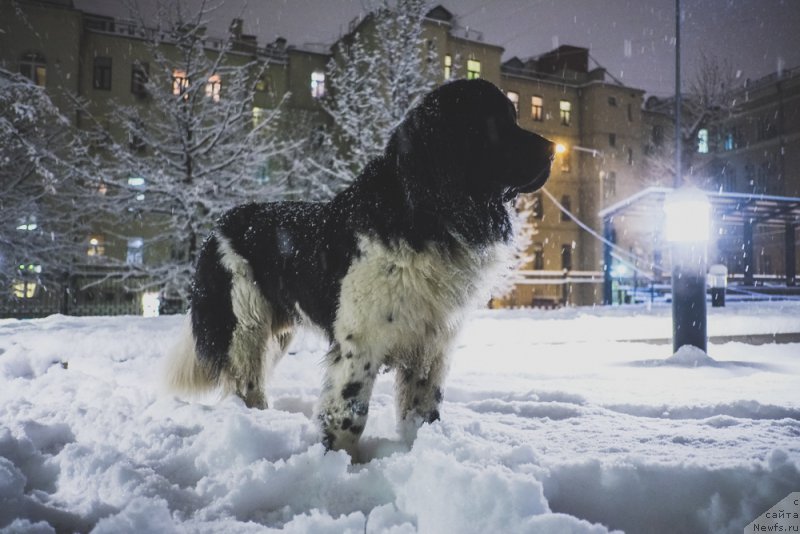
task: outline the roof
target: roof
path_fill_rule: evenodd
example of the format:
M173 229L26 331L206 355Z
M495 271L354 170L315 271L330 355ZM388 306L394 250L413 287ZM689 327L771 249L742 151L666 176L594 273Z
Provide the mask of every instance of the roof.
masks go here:
M712 207L712 214L716 219L728 224L743 224L748 221L756 225L783 227L787 224L800 224L800 198L769 195L728 192L705 192ZM618 216L648 215L661 210L666 196L673 192L672 188L652 187L643 190L600 211L599 215L602 219Z

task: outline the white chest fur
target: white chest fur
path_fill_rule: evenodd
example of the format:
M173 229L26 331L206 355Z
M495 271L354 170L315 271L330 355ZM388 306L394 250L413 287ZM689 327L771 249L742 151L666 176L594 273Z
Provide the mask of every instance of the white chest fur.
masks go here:
M465 311L482 299L488 300L488 290L505 264L508 247L504 245L479 248L464 245L446 249L430 246L419 252L402 242L388 246L376 239L360 235L358 243L360 257L354 261L343 280L334 333L344 352L352 349L375 361L392 365L427 364L421 361L411 362L406 360L438 357L457 329Z

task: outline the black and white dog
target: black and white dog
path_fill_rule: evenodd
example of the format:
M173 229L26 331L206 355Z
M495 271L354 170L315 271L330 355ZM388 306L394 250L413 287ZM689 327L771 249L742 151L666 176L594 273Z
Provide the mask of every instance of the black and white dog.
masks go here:
M393 133L383 156L372 161L354 183L327 203L286 202L245 204L222 216L198 257L191 297L191 331L171 362L169 381L175 389L192 392L219 386L240 396L249 407L266 408L265 378L283 355L296 324L309 321L322 329L331 342L317 415L326 447L346 450L353 456L365 424L376 373L384 366L396 369L396 406L400 431L413 435L420 424L437 420L448 363L447 352L465 311L484 298L496 273L507 265L512 237L510 202L521 192L531 192L543 186L548 177L555 147L550 141L517 126L514 106L498 88L483 79L447 83L428 94Z

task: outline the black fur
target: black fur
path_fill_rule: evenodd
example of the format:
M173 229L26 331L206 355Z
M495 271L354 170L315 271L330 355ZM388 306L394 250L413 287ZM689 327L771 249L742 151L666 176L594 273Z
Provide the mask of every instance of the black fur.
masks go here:
M443 252L465 246L476 249L510 241L512 230L508 205L519 193L538 190L547 180L555 146L550 141L517 127L513 105L495 86L483 80L461 81L446 84L431 92L412 110L391 137L383 155L373 160L355 181L328 203L289 202L253 203L233 208L218 221L214 235L206 241L199 257L191 297L192 326L197 354L215 379L229 364L229 349L237 320L231 304L231 275L221 262L223 242L248 263L255 284L272 312L272 327L296 323L300 310L335 342L329 365L345 366L363 357L344 347L345 342L352 343L353 333L333 340L343 278L359 255L357 236L365 236L391 247L403 242L418 252L432 245ZM367 395L372 385L349 381L340 394L345 399ZM363 430L362 421L338 419L340 426L356 434ZM333 444L335 437L323 426L326 443ZM357 368L369 372L372 363L360 361ZM431 422L439 417L435 409L424 417ZM441 389L428 396L439 405ZM385 316L388 329L395 319L390 312ZM427 325L422 330L435 332L439 325ZM423 388L437 385L420 382Z

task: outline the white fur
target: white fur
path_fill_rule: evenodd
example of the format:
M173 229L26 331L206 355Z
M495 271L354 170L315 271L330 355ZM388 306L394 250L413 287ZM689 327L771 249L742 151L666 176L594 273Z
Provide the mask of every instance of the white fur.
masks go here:
M188 315L184 321L179 340L172 350L171 356L166 363L166 367L161 375L165 377L165 387L169 390L191 395L208 391L215 386L206 370L200 363L196 355L194 337L192 336L191 321Z

